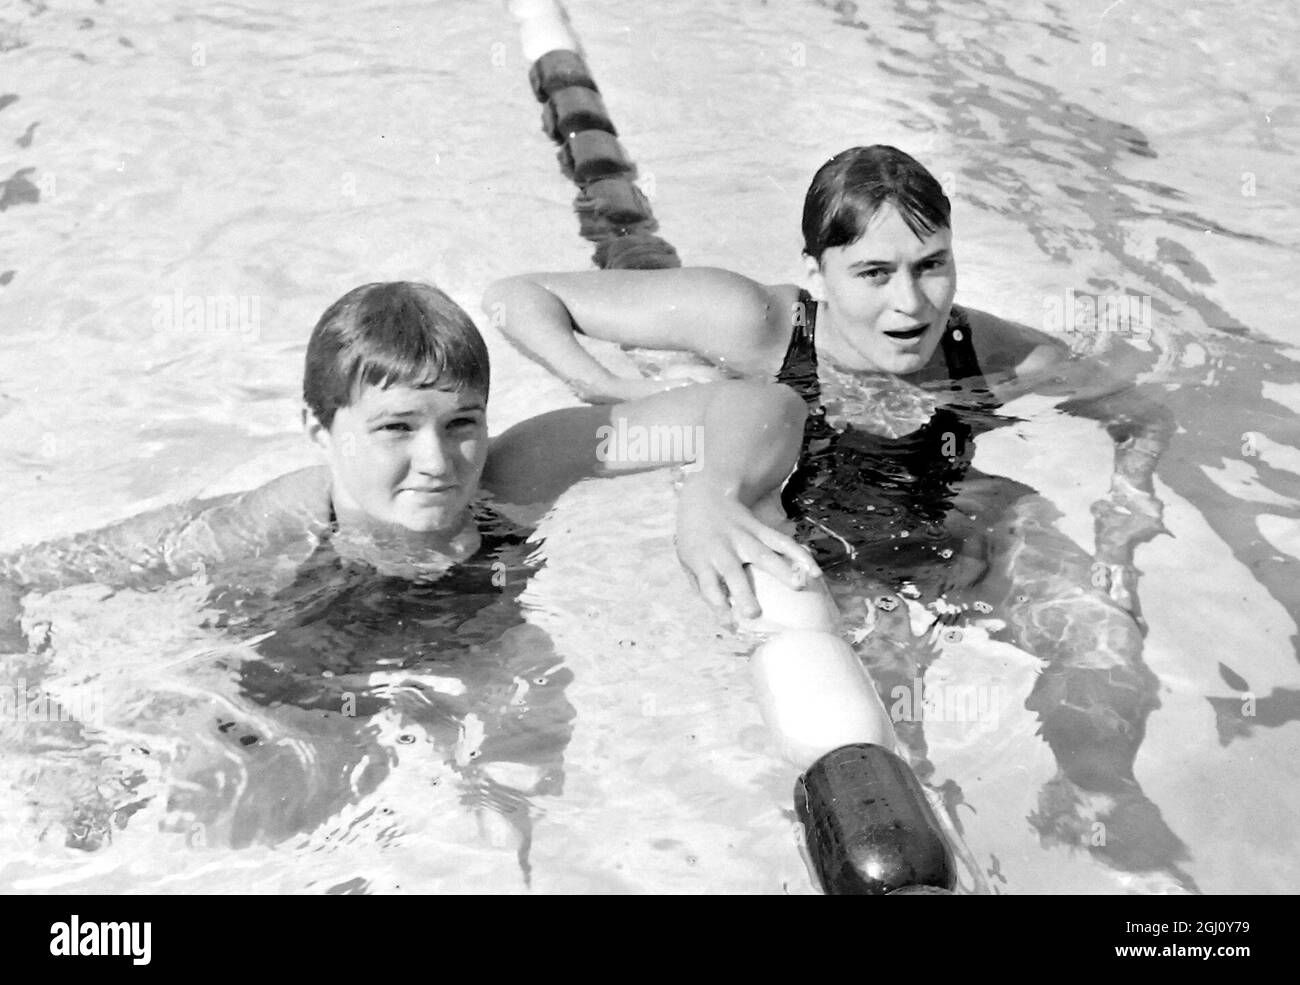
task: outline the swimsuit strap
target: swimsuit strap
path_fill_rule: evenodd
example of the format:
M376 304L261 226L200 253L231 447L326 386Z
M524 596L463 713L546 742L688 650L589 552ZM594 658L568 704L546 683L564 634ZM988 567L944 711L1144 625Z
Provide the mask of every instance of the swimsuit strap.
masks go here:
M820 404L821 392L818 376L818 363L815 342L815 328L818 306L807 290L800 288L797 302L792 307L792 323L790 340L775 381L789 386L805 400L811 410L816 410Z
M947 325L941 340L941 346L947 367L950 380L955 380L983 376L982 370L979 365L973 342L973 336L968 317L964 309L954 305L951 310Z

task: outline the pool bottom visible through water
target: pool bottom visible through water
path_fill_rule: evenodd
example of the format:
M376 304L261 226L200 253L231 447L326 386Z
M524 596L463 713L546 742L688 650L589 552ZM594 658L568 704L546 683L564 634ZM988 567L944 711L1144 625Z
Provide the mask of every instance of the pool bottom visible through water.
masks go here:
M156 593L185 608L185 622L210 639L205 646L131 666L87 667L76 623L87 615L91 634L98 616L75 608L94 596L75 590L46 597L47 621L28 623L33 637L45 634L46 648L7 670L57 697L93 688L112 712L106 734L88 730L71 744L63 725L23 735L16 761L41 839L62 839L65 849L100 852L150 823L195 851L307 845L352 813L373 824L385 793L397 785L417 804L439 786L482 844L516 856L520 886L532 886L534 829L563 795L577 710L565 693L579 678L543 626L555 603L520 604L542 573L546 544L525 541L527 531L498 517L474 562L429 585L379 574L321 547L307 557L262 558L208 569L120 603L148 610ZM1034 822L1045 838L1082 843L1098 822L1081 803L1105 802L1104 823L1125 825L1126 868L1167 878L1173 888L1195 888L1177 865L1179 844L1131 776L1132 758L1154 698L1154 678L1133 653L1107 651L1097 620L1123 626L1120 614L1073 590L1087 581L1091 559L1044 524L1024 533L1036 497L1012 483L1015 501L991 557L992 570L967 590L925 594L908 551L899 560L828 574L859 650L893 716L911 764L960 828L965 799L958 781L937 781L929 747L954 730L985 737L1015 701L1035 713L1062 770L1044 790ZM1020 644L1021 674L1049 645L1033 636L1035 614L1064 597L1050 635L1061 656L1024 691L951 680L944 653L992 644ZM730 678L712 700L753 716L742 658L752 639L719 646L719 626L709 640L679 647L676 692L722 660ZM678 713L661 711L640 666L659 655L639 650L634 630L596 658L634 664L621 688L640 697L637 716L677 724ZM790 772L775 761L771 738L751 722L739 751L773 778ZM693 633L709 633L710 619L669 572L681 612L695 611ZM562 625L628 627L591 605ZM762 814L789 813L792 775L785 775ZM646 522L662 529L670 523L671 501L647 505ZM415 745L418 762L440 761L432 776L401 771ZM875 533L900 545L900 526L883 515ZM401 840L408 820L389 807L387 833ZM974 697L974 706L943 709L943 693ZM624 586L624 608L646 602L645 593ZM725 810L724 789L716 784L704 803ZM662 532L652 550L662 558L671 554ZM695 719L721 710L707 702L694 708ZM651 490L667 482L663 474L639 480ZM49 772L42 763L53 752L64 768ZM966 888L989 884L966 869ZM157 620L144 614L131 620L137 627ZM621 796L602 806L620 812ZM620 519L606 507L604 526ZM551 519L571 524L562 508Z

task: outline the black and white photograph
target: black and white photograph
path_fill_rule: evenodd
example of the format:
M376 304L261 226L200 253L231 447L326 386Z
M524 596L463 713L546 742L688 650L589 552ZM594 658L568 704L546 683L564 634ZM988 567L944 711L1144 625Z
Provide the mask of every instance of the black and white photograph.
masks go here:
M1300 7L1275 0L701 0L1 0L0 5L0 895L45 898L60 916L26 950L148 964L149 934L60 897L412 895L722 895L1283 896L1300 884L1300 107ZM1129 955L1230 962L1251 955L1249 922L1223 904L1173 912L1144 902L1095 936L1116 967Z

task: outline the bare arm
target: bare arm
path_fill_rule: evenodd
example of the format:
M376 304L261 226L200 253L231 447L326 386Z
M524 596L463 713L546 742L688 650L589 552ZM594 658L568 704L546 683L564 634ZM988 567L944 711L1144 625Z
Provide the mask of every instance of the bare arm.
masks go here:
M992 391L1004 403L1034 389L1044 381L1048 372L1069 358L1069 348L1058 339L1044 332L972 308L964 308L971 327L978 359Z
M678 555L708 602L721 606L729 595L741 615L757 615L757 605L742 566L750 563L791 584L802 584L792 568L818 574L813 558L791 538L756 519L754 507L782 484L798 460L806 409L801 399L786 387L738 380L677 389L618 406L568 408L529 419L503 433L493 444L483 482L502 502L529 504L548 502L583 476L616 474L673 464L694 463L683 481L677 524Z
M1035 351L1033 360L1018 368L1016 378L999 391L1004 400L1030 391L1063 398L1057 409L1074 416L1095 420L1105 428L1116 445L1111 485L1108 497L1093 504L1096 543L1093 584L1140 620L1134 553L1137 546L1166 531L1162 521L1163 505L1156 497L1153 482L1156 466L1177 426L1169 409L1148 395L1135 381L1150 357L1128 346L1117 346L1107 364L1094 357L1071 357L1059 343Z
M1176 427L1167 408L1147 395L1135 381L1148 357L1132 350L1118 352L1108 364L1093 357L1072 357L1059 345L1034 351L1031 359L1017 369L1017 376L1003 392L1007 398L1029 392L1062 397L1057 409L1074 416L1095 420L1104 426L1117 444L1116 477L1136 489L1151 494L1154 465Z
M77 584L94 582L120 587L148 584L150 578L166 573L163 547L168 537L174 536L202 513L204 503L194 502L168 506L129 518L102 529L27 547L0 559L0 651L24 651L28 647L19 627L23 596L30 591L46 592Z
M0 635L9 643L22 595L29 591L49 591L77 584L94 582L120 588L155 583L158 578L191 573L197 567L260 553L290 538L308 535L313 525L328 517L329 490L327 469L311 468L291 473L246 493L169 506L135 516L102 529L29 547L0 558Z
M580 398L590 403L612 403L647 395L669 385L655 381L620 379L609 372L579 344L576 334L639 347L686 350L742 373L754 372L773 343L775 325L789 323L788 312L778 311L769 291L761 284L726 270L696 267L671 270L617 271L522 275L493 283L484 295L483 308L495 326L520 349L569 385Z
M1143 626L1137 594L1137 572L1133 565L1135 547L1167 531L1163 523L1163 503L1156 497L1153 479L1157 465L1178 425L1167 407L1148 396L1140 387L1132 383L1121 385L1106 373L1098 385L1057 406L1066 413L1095 420L1104 426L1115 443L1113 473L1108 497L1092 504L1096 547L1092 578L1094 586L1105 591L1114 602L1134 615Z
M806 404L794 391L784 386L764 385L747 399L756 406L762 397L765 405L748 407L721 394L711 402L706 419L705 447L695 471L688 473L683 481L678 509L676 541L679 558L705 600L720 610L729 601L740 618L754 619L762 614L744 565L752 565L798 590L807 578L821 575L812 555L791 538L757 519L760 514L771 520L781 513L775 497L797 463L802 445Z

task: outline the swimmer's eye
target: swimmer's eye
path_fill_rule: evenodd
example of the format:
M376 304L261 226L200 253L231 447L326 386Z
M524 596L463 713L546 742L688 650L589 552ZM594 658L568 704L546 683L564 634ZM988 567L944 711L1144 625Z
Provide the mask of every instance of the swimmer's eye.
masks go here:
M400 432L409 432L413 430L410 424L402 421L393 421L379 425L376 429L377 431Z
M448 430L459 430L469 428L477 428L482 423L477 417L458 417L448 423Z
M932 258L923 262L919 265L919 269L923 271L928 271L942 269L947 265L947 257L941 257L939 258Z
M876 283L880 283L883 279L887 279L890 271L884 268L869 268L856 273L858 277L870 280Z

